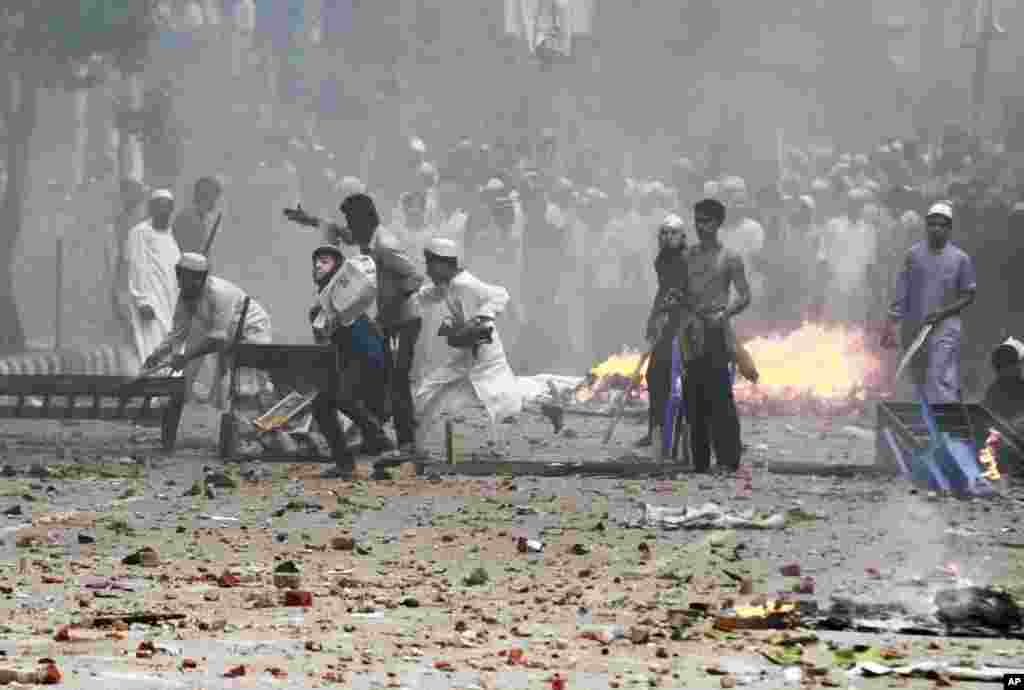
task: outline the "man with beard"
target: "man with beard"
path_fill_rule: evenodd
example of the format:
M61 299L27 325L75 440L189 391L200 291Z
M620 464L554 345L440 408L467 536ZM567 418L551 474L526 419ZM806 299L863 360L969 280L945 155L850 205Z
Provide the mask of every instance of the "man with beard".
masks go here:
M960 401L959 359L962 334L962 311L974 301L977 285L973 263L965 252L950 242L954 214L952 205L941 201L930 208L926 217L927 241L917 243L907 252L903 267L897 277L895 296L889 309L889 319L882 341L883 347L892 348L896 346L896 329L899 324L902 346L908 347L922 327L929 324L935 326L924 345L910 363L911 379L930 404L953 403Z
M671 376L674 340L678 332L681 301L687 290L687 281L685 227L682 218L675 214L669 214L662 222L658 230L659 252L654 263L658 285L658 289L644 335L647 342L653 346L646 377L649 394L649 420L648 433L637 442L637 447L647 447L652 445L657 437L656 430L664 425L665 406L671 389Z
M354 423L361 433L365 450L385 449L390 445L381 424L388 414L379 391L388 386L387 347L383 333L375 321L376 285L364 296L351 303L339 303L338 274L346 260L340 249L333 245L322 245L313 252L313 279L319 294L309 313L316 342L322 344L330 343L337 346L341 372L336 395L321 393L313 400L313 416L330 447L335 467L324 476L334 478L350 478L356 465L337 415L339 410ZM376 281L376 268L369 256L357 256L348 260L362 263L361 270Z
M156 190L149 200L150 217L132 229L127 242L125 259L127 266L131 327L137 364L147 359L171 330L175 306L178 299L178 285L175 268L182 254L169 226L174 206L173 196L168 190Z
M213 177L202 177L195 182L193 189L193 203L191 207L180 213L174 219L174 234L183 253L205 254L207 240L215 222L215 209L221 197L222 191L221 184ZM193 361L186 372L190 399L206 402L213 391L216 361L212 356Z
M182 371L192 361L210 354L219 355L218 375L214 381L214 398L216 406L223 409L225 401L223 376L230 370L226 357L235 337L247 294L240 288L227 280L209 274L209 263L203 255L194 253L183 253L177 265L176 271L180 293L175 310L172 329L144 363L144 369L152 369L164 364L176 371ZM241 332L240 343L271 343L271 327L269 315L259 303L250 298ZM256 372L239 372L248 379L240 384L243 389L254 389L259 394L266 389L267 383L263 374Z
M444 238L433 239L425 251L428 275L433 284L419 290L420 302L441 304L447 311L448 322L442 332L448 339L448 361L428 374L416 392L416 410L421 423L421 440L438 419L442 410L474 403L484 406L490 422L491 446L497 451L499 441L499 422L522 411L522 398L494 321L509 302L509 293L502 287L484 283L460 266L455 242ZM462 341L452 341L453 334L467 335Z
M685 367L684 394L694 465L697 472L708 472L710 468L710 452L713 443L719 470L730 471L738 470L742 450L739 419L733 395L731 364L736 360L737 342L730 320L750 306L751 294L742 258L734 251L725 247L718 238L718 232L725 220L725 207L718 200L706 199L694 205L694 218L700 243L686 254L689 289L687 303L690 312L685 314L681 328L681 348ZM739 300L730 305L730 290L735 287Z

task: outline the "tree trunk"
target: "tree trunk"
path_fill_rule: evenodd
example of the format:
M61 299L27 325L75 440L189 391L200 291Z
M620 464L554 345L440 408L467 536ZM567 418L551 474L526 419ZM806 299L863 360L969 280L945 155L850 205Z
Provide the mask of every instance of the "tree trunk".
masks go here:
M0 228L5 229L0 235L0 352L14 352L23 351L25 347L25 337L13 289L13 269L15 265L18 242L23 223L24 202L27 191L30 140L37 121L38 85L37 79L12 69L2 87L8 90L6 120L7 124L6 163L8 176L0 210Z
M144 173L142 144L139 136L129 134L123 131L118 131L118 153L119 179L132 179L143 182ZM123 102L127 107L139 111L143 105L143 92L142 75L138 73L122 74Z
M72 91L74 118L74 146L72 156L72 174L71 185L73 189L80 189L86 181L89 137L89 123L88 119L89 101L89 89L79 88Z

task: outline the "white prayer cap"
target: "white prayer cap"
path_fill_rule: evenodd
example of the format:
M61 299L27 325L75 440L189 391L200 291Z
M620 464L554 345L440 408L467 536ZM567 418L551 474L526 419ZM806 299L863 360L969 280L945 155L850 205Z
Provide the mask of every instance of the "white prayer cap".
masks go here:
M151 193L150 200L167 199L165 200L173 201L174 197L171 191L166 189L156 189Z
M424 162L419 166L418 171L419 175L425 177L436 178L438 173L435 165L429 162Z
M719 194L720 190L720 184L716 181L712 180L705 183L703 189L703 195L708 198L714 198Z
M827 192L831 187L830 183L826 179L822 178L816 178L812 183L811 187L812 191L820 193L821 192Z
M207 258L201 254L191 252L187 252L182 254L177 265L182 269L197 272L207 272L209 267Z
M1013 337L1010 337L994 349L991 356L993 366L1002 363L1009 364L1015 360L1018 365L1024 358L1024 343Z
M944 217L952 221L953 219L953 210L951 204L947 202L938 202L931 206L928 211L927 216L939 216Z
M685 224L683 220L679 215L673 213L667 215L661 223L660 227L675 230L681 230L685 229Z
M922 220L920 216L916 211L908 210L901 217L901 222L904 227L910 228L914 228L918 227L922 224Z
M426 153L426 146L423 140L419 137L410 137L410 148L414 151L420 153Z
M869 189L862 187L858 187L851 190L848 194L849 201L856 202L866 202L870 201L873 195Z
M802 195L798 198L801 205L810 210L816 210L816 203L813 197L809 195Z
M365 186L359 178L352 176L346 176L341 181L339 185L339 191L343 197L346 197L355 194L365 193Z
M450 259L458 259L457 245L453 240L441 237L435 237L430 240L424 250L425 252L438 257Z
M722 187L723 191L732 192L739 192L746 191L746 184L743 178L736 176L728 176L722 180Z
M491 178L485 186L485 190L494 192L504 190L505 186L501 180L497 178Z

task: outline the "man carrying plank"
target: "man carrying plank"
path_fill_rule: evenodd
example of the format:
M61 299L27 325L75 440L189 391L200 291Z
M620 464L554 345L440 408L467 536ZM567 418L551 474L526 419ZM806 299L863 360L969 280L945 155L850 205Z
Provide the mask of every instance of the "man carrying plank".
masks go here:
M174 370L182 371L189 362L209 354L218 354L222 359L220 380L213 382L216 387L214 404L223 410L225 401L223 374L231 370L223 360L232 344L231 340L236 332L246 294L241 288L226 280L209 274L208 261L203 255L189 252L182 255L177 267L180 295L175 309L171 331L145 362L144 369L153 369L165 364ZM240 343L271 343L271 327L269 315L259 303L251 299L241 331ZM268 384L263 373L250 373L249 387L265 389Z
M949 202L933 204L926 217L927 240L915 244L907 251L902 269L897 277L895 296L889 309L887 328L882 339L882 347L892 348L896 346L896 326L901 325L901 340L906 348L922 329L931 325L931 331L924 343L910 361L909 369L913 383L922 388L929 404L954 403L960 401L959 362L962 328L961 311L974 301L977 284L974 266L969 256L950 242L953 220L953 209Z

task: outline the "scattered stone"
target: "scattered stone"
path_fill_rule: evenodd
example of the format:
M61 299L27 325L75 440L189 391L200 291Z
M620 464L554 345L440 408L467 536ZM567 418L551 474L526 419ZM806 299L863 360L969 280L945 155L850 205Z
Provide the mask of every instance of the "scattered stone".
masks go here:
M205 476L206 485L221 489L236 489L238 486L237 482L225 473L218 471L210 471Z
M81 545L94 544L96 540L93 536L82 533L77 534L77 542Z
M489 582L489 574L483 567L477 567L463 580L463 584L467 586L480 586Z
M18 516L22 515L22 510L20 505L16 505L11 507L4 510L3 514L7 516Z
M52 472L45 466L41 464L35 463L29 469L26 474L30 477L44 479L52 478Z
M146 546L134 553L127 556L122 560L122 565L137 565L145 567L157 567L160 563L158 553L151 547Z
M8 464L3 464L5 465L0 466L0 476L7 478L11 478L17 476L17 470L12 466Z
M353 551L356 545L354 539L349 536L344 536L340 537L334 537L331 542L331 545L334 550L343 551Z

